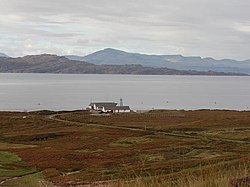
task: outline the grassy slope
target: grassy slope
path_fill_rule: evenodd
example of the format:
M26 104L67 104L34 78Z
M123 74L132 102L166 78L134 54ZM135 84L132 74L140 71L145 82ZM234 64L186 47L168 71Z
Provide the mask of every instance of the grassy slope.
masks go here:
M21 158L16 155L15 154L4 151L0 151L0 163L3 164L9 164L17 162L20 162L21 160Z
M32 174L24 176L14 180L10 180L3 184L6 186L25 187L51 187L55 186L53 184L49 182L44 179L44 175L43 174L39 172L39 173Z
M152 186L162 185L167 186L172 181L177 186L183 186L183 182L188 186L214 186L209 181L218 181L219 185L226 181L225 187L229 185L229 181L234 178L249 175L250 135L250 112L222 111L154 111L144 114L119 114L108 116L93 116L85 112L78 112L62 113L56 117L62 120L58 121L49 118L50 112L20 113L0 113L1 132L0 139L0 149L3 153L2 159L6 168L10 167L21 168L36 168L42 173L26 176L17 180L7 181L13 183L18 180L44 182L44 177L57 185L72 184L83 184L92 183L96 181L115 180L114 185L119 185ZM138 130L106 128L110 127L126 127ZM7 151L19 156L9 155L9 162ZM218 174L222 177L217 178L212 174ZM22 162L15 162L20 157ZM17 175L19 171L10 173ZM8 161L11 165L6 165ZM237 171L239 175L234 175ZM99 126L100 124L107 127ZM66 121L74 121L74 123Z

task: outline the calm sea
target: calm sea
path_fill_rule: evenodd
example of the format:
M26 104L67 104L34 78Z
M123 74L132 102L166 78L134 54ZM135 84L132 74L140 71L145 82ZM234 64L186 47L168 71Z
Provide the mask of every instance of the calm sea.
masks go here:
M92 101L113 101L119 103L119 99L122 98L125 105L129 105L133 109L221 109L246 110L250 110L250 77L226 77L204 76L152 76L130 75L76 75L54 74L0 74L0 111L27 111L47 109L48 110L75 110L85 108Z

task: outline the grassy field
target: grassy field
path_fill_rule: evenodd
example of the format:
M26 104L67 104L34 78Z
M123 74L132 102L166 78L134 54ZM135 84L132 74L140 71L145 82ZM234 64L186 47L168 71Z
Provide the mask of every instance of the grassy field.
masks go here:
M240 186L249 186L250 183L240 180L250 176L250 112L224 111L210 111L206 110L194 111L152 111L145 113L138 113L103 115L92 115L86 111L62 112L53 112L45 111L25 113L0 112L0 185L5 186L82 186L86 185L97 186L187 186L193 187L198 186L210 187L217 186L233 186L231 181L236 180Z

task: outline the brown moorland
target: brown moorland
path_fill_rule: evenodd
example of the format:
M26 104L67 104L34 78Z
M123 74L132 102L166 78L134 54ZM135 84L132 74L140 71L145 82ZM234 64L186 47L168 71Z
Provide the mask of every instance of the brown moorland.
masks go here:
M183 111L155 110L150 112L103 115L93 115L87 111L58 112L44 111L24 113L20 112L0 112L0 185L7 186L38 186L55 186L82 186L86 185L99 186L103 185L118 186L184 186L231 186L232 182L250 176L250 112L201 110L197 111ZM245 182L242 186L250 185Z

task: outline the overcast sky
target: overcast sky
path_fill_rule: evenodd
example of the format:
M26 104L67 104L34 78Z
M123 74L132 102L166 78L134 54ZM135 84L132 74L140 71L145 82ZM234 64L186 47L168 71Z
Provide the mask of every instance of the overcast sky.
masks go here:
M52 53L60 55L68 54L85 55L101 49L109 47L134 52L153 54L182 54L188 56L190 55L209 56L219 59L224 58L232 58L241 60L250 58L250 0L140 0L0 0L0 51L12 56L21 56L29 54Z

